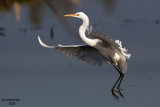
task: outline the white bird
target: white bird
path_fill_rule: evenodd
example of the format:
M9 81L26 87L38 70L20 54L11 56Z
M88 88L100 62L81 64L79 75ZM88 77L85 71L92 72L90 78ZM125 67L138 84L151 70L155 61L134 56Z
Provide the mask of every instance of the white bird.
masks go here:
M85 13L81 12L78 12L74 14L63 15L66 17L73 17L82 19L83 23L79 28L79 34L81 38L86 44L84 45L71 45L65 46L58 44L58 46L49 46L45 44L41 41L40 37L38 36L39 43L44 47L53 49L61 52L65 54L83 61L89 64L95 65L102 66L108 63L113 65L116 68L120 75L119 77L112 88L112 94L114 98L115 98L118 102L119 98L115 93L117 92L123 98L124 98L123 94L121 92L122 89L120 87L122 80L126 71L127 71L127 67L126 58L130 59L131 54L128 54L126 49L122 47L121 41L117 40L114 41L105 35L96 31L94 32L92 31L92 27L93 26L89 27L89 19L87 15ZM91 38L86 37L85 33L87 29L88 33L88 34ZM117 88L117 90L115 90L116 85L118 85Z

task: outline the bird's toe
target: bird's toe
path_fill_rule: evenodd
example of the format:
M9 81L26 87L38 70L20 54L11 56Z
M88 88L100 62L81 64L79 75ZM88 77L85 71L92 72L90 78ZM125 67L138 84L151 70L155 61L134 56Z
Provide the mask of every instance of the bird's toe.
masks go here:
M115 100L119 101L119 97L114 93L116 92L113 88L112 91L112 96L113 96Z
M123 93L122 95L121 90L124 90L120 88L119 87L117 91L121 97L124 98Z

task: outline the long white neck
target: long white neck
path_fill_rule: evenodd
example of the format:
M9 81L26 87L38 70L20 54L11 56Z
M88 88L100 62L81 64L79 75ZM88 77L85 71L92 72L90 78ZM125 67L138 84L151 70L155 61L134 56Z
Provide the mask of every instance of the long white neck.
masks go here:
M85 33L89 25L89 21L88 17L86 17L81 20L83 20L83 24L80 26L79 30L79 34L83 41L87 44L91 46L95 46L97 42L97 40L93 39L91 39L85 36Z

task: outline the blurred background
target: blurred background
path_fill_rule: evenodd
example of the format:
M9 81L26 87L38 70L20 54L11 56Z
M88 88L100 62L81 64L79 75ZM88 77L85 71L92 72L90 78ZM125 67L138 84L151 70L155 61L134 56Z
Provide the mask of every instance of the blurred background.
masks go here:
M36 107L34 106L43 107L45 106L50 107L104 107L108 106L113 107L136 107L134 106L143 107L160 107L160 91L159 79L160 73L159 69L160 51L159 47L160 45L159 39L160 39L160 0L81 0L0 0L0 106L6 107L11 106L6 102L1 100L9 98L13 99L17 98L21 100L16 102L16 107ZM126 74L121 86L124 90L122 92L125 98L118 102L112 97L111 90L112 87L119 75L115 68L110 65L107 65L103 67L99 67L86 64L82 62L50 49L43 48L38 42L37 38L38 34L44 42L49 45L55 45L60 44L64 45L83 44L78 34L78 29L82 22L78 19L74 18L64 18L63 15L72 13L81 12L79 11L85 12L88 16L90 20L90 24L97 30L106 34L114 40L119 38L122 42L123 46L125 46L132 55L130 60L127 60L128 64L128 71Z

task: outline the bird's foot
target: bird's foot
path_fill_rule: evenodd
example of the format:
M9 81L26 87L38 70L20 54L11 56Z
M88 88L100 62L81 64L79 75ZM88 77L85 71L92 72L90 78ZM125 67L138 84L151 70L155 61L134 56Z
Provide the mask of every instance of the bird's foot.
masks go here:
M117 91L113 89L111 90L112 92L112 96L113 96L115 100L119 101L119 97L115 94Z
M120 88L117 88L117 91L122 98L124 98L123 93L122 95L121 90L124 90Z
M122 95L121 90L124 90L120 88L117 88L117 90L112 89L112 96L118 101L119 101L119 97L114 93L119 93L119 95L123 98L124 98L123 93Z

